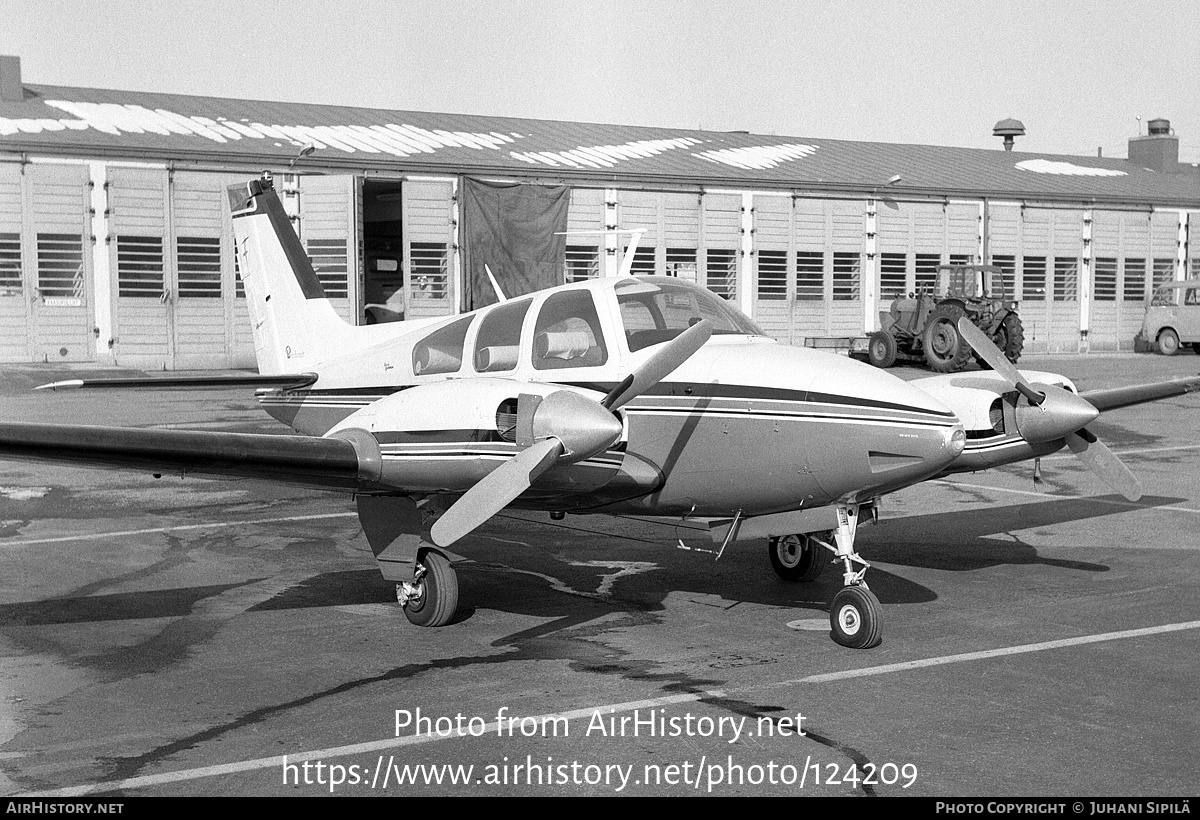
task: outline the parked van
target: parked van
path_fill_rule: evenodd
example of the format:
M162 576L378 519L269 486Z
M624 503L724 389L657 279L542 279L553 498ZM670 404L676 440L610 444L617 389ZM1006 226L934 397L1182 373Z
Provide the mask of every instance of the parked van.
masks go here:
M1135 346L1138 342L1156 344L1162 355L1175 355L1183 345L1189 345L1200 354L1200 278L1162 284L1154 292L1150 302L1146 308L1141 329L1135 339Z

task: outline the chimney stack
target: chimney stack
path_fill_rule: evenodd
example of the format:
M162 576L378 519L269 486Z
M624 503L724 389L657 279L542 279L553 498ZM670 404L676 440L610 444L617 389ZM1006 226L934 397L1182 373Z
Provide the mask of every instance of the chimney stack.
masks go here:
M0 55L0 101L9 102L23 102L25 98L21 77L20 56Z
M1156 118L1148 122L1148 135L1129 139L1128 160L1136 165L1162 173L1179 173L1182 169L1179 163L1179 140L1171 131L1169 119Z

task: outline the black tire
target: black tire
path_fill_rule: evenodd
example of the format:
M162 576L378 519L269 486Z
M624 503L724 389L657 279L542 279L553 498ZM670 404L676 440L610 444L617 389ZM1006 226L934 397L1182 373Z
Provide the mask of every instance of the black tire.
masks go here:
M781 579L790 582L812 582L821 575L827 563L822 554L824 549L805 534L770 538L768 545L768 552L772 568Z
M940 373L951 373L961 371L971 357L972 349L960 336L956 326L958 321L964 314L963 308L957 304L947 303L936 306L929 316L922 338L925 359L931 369Z
M868 359L871 364L880 368L889 368L896 362L897 354L897 346L895 338L889 333L882 331L878 331L871 334L868 340Z
M1179 352L1181 345L1178 335L1175 331L1169 328L1164 328L1159 333L1157 340L1159 350L1162 355L1169 356L1175 355Z
M993 338L1000 350L1013 364L1017 363L1023 351L1024 340L1023 325L1019 315L1010 312L1004 319Z
M866 587L857 585L842 588L833 598L830 610L830 618L833 640L840 645L856 649L865 649L877 646L882 642L881 623L882 619L881 606L876 596Z
M418 568L423 566L425 571L416 586L416 592L404 607L404 614L410 622L416 626L437 627L447 625L456 613L458 601L458 585L456 572L448 560L441 554L431 551L425 553L418 563Z

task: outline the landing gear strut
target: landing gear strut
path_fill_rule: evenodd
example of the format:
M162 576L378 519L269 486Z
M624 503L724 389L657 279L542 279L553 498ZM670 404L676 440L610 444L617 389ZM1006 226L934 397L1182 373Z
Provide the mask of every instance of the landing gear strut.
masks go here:
M859 508L857 504L838 505L837 511L838 527L834 534L836 545L835 556L843 562L843 587L831 600L830 619L833 639L841 645L858 649L872 648L882 642L881 607L877 597L869 589L864 579L865 573L870 565L855 552L853 544L856 531Z

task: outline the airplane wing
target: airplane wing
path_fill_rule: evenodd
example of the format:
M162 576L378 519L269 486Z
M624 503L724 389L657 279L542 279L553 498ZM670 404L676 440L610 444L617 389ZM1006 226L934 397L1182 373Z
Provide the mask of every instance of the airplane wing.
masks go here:
M327 489L360 490L373 487L372 458L358 455L362 444L347 439L282 435L20 423L0 423L0 458L93 464L97 466L142 468L157 472L255 478Z
M298 389L310 386L316 382L318 377L314 372L284 375L229 375L225 374L190 376L140 377L130 378L112 377L64 380L37 386L34 390L61 390L91 388L137 388L144 389L193 388L274 387Z
M1200 390L1200 375L1166 382L1109 389L1089 391L1079 394L1099 411L1106 411L1181 395Z

